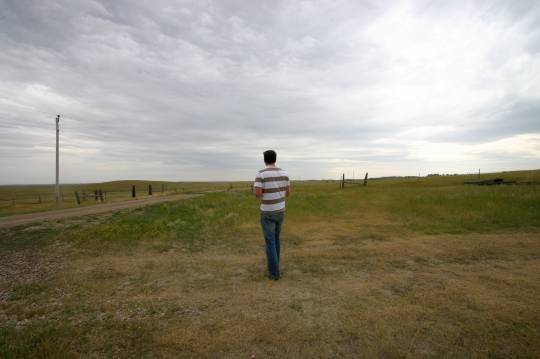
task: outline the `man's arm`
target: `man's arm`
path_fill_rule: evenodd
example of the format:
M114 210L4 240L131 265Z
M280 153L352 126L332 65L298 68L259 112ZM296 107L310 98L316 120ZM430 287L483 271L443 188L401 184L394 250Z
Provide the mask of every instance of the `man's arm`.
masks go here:
M286 189L286 195L287 197L290 196L291 190L290 185L288 185Z
M261 187L255 187L255 197L260 198L262 197L263 192Z
M260 198L262 197L262 193L263 183L260 173L258 173L255 179L255 181L253 185L255 197Z

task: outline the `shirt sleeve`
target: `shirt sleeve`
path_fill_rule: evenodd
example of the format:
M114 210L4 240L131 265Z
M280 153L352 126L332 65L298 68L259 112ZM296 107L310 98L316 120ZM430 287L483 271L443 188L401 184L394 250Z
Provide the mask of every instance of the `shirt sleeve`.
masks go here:
M254 183L254 187L262 188L263 186L262 178L260 173L258 173L255 179Z

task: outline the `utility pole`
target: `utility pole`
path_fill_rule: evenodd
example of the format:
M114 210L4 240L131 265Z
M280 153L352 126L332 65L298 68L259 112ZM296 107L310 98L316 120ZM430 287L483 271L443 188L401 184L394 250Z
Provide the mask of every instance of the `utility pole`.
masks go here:
M60 196L59 181L59 125L60 115L57 115L56 120L56 178L55 187L56 207L60 206L59 205Z

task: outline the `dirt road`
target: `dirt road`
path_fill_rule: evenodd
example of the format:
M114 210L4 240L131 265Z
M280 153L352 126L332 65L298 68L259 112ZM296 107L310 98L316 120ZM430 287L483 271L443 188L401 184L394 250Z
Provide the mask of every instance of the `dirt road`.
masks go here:
M181 195L177 195L157 197L119 202L94 205L82 207L65 209L34 213L9 216L0 218L0 228L7 228L30 223L42 221L56 220L68 218L109 212L118 210L134 208L154 204L180 200L199 196L202 194L183 194Z

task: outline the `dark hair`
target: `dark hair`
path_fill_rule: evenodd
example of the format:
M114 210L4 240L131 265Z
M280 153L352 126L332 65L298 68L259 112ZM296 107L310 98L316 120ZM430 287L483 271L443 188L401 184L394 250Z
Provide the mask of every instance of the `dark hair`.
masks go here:
M273 150L268 150L263 153L264 157L264 160L265 164L274 164L276 161L277 156L275 151Z

